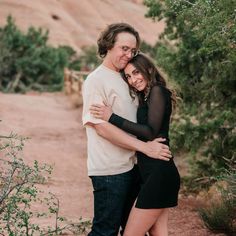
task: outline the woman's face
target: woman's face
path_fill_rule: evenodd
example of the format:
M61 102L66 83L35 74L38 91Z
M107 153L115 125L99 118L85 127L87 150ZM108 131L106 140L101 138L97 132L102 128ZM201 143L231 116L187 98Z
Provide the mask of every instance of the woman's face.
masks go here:
M144 91L147 86L147 81L139 71L133 65L129 63L124 69L125 75L130 86L131 86L137 90L140 91Z

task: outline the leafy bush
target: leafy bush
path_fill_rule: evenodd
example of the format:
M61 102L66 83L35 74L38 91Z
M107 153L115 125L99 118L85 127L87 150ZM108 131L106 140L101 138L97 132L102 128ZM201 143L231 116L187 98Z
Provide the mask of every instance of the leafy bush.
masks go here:
M23 159L22 152L26 138L11 134L12 135L6 136L0 135L0 217L0 235L10 235L14 236L21 235L58 235L66 230L76 233L84 233L90 225L90 221L85 221L81 219L79 223L73 223L69 222L63 217L59 216L59 201L55 195L51 193L46 194L39 190L38 184L44 184L51 173L52 169L49 165L41 165L36 161L34 161L34 166L26 165ZM55 226L49 226L46 228L41 227L39 223L33 223L40 218L48 218L53 216L55 219ZM47 211L40 211L34 208L34 204L38 203L41 208L47 209ZM63 222L63 226L59 225Z
M98 56L97 51L97 47L95 46L87 46L82 48L82 53L80 57L79 58L81 62L81 69L86 71L90 71L95 69L102 61L101 60Z
M64 67L70 67L75 62L72 57L73 57L75 53L71 47L61 47L55 48L47 45L48 37L48 31L44 31L41 29L36 29L32 27L29 28L27 33L23 33L18 29L13 20L12 17L8 16L7 23L3 28L0 28L0 90L4 92L25 92L29 90L50 91L61 90L63 86L63 77Z
M192 175L195 177L207 179L220 174L224 168L228 168L228 163L231 165L236 165L235 145L236 147L236 129L235 125L236 103L236 95L235 91L236 83L236 40L235 42L236 22L235 14L236 2L233 0L194 0L188 1L182 0L178 1L172 0L159 1L153 0L145 0L148 10L147 16L157 20L165 20L166 26L164 33L161 36L161 41L156 44L152 53L158 64L179 87L183 101L179 108L178 116L174 117L173 128L171 133L172 149L185 151L191 153Z
M235 219L235 215L233 211L232 212L233 207L232 202L228 202L222 201L222 202L218 204L214 204L208 209L201 209L200 211L200 215L206 226L212 231L219 233L227 233L227 235L235 235L236 229L234 225L233 226Z
M221 189L221 201L211 204L210 207L200 209L199 213L205 224L210 230L217 232L223 232L228 234L226 235L235 235L236 231L236 170L231 170L226 173L221 179L225 181L226 185L226 189Z

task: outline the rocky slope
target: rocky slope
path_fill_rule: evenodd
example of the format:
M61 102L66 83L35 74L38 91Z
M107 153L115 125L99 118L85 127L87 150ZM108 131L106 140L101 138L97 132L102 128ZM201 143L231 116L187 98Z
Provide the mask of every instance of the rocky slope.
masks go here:
M26 31L29 26L40 27L50 30L49 42L54 45L71 45L75 50L79 51L82 46L95 44L99 33L106 25L116 22L126 22L132 25L140 32L140 36L147 42L151 44L155 43L159 34L163 31L164 25L163 23L156 23L144 16L148 9L142 4L142 0L76 0L43 0L39 1L25 0L0 0L0 27L6 23L6 19L8 15L12 15L15 20L17 25L23 30Z

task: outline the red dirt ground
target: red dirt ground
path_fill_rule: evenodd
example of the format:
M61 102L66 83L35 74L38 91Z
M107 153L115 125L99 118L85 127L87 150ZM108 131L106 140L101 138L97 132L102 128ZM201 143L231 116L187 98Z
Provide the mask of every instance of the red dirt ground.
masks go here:
M26 95L0 94L0 125L0 135L7 135L12 131L21 135L31 137L31 138L26 144L24 154L26 161L30 163L35 159L42 163L47 163L53 165L54 169L51 180L47 185L43 186L44 190L53 192L60 200L60 215L64 216L70 220L76 222L81 217L91 220L93 213L93 204L92 189L89 178L87 177L86 160L86 134L81 122L81 114L82 108L74 108L68 98L63 93L47 94L49 93L40 94L34 93ZM217 235L210 232L205 228L196 211L199 206L198 202L192 197L185 197L181 196L179 206L171 211L169 223L169 236L208 236ZM179 164L180 173L182 166ZM178 164L178 156L176 159Z

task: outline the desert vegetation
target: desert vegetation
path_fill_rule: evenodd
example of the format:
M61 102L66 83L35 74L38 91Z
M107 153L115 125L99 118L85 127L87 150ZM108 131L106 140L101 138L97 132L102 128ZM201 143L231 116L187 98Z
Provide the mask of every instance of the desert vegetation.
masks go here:
M172 119L171 138L171 149L188 163L189 171L183 178L184 182L184 194L192 193L197 194L202 191L209 191L213 186L219 191L219 197L212 202L207 202L207 207L199 209L199 214L209 229L214 232L222 232L228 235L234 235L236 231L236 158L235 150L236 144L235 109L236 99L236 41L235 37L236 27L236 3L232 0L189 0L167 0L163 1L145 0L144 3L148 9L146 16L156 21L165 20L166 27L160 38L153 47L142 41L141 50L149 54L155 61L168 78L168 81L177 92L179 99L178 106ZM63 89L64 83L64 69L68 68L72 70L90 70L100 63L94 46L83 48L83 55L78 55L71 47L65 46L55 48L47 44L48 32L41 29L30 28L27 33L22 33L16 26L13 19L9 17L6 26L0 28L0 92L19 92L24 93L31 90L46 91L59 91ZM33 213L29 211L29 206L36 198L38 191L35 184L45 180L41 175L41 171L52 171L46 167L39 167L37 161L31 169L27 167L22 173L18 169L24 166L21 159L17 162L15 151L20 151L23 147L23 140L16 136L1 137L1 152L8 150L11 160L4 160L4 165L9 165L8 172L0 170L0 217L6 225L0 225L0 230L5 230L13 236L17 227L24 232L42 231L37 225L29 223ZM51 197L54 207L49 209L59 221L63 219L58 216L57 200ZM27 186L23 185L18 191L18 186L25 177L30 177ZM57 226L47 231L52 233L59 232L60 228ZM14 189L11 193L6 194L12 185ZM18 144L13 146L13 140L17 140ZM16 176L12 175L12 172L21 174ZM17 219L13 225L11 218Z
M82 219L76 222L70 222L64 217L60 215L60 202L56 195L51 192L43 192L39 186L47 183L52 172L52 166L45 164L41 164L35 160L32 166L25 162L23 152L23 148L28 138L23 137L16 134L11 134L8 136L0 135L0 235L24 235L28 236L33 235L57 235L68 232L78 235L85 233L90 225L90 221ZM41 226L40 219L49 219L53 218L54 225ZM40 209L34 207L36 203L39 205Z
M83 52L79 55L69 46L61 46L56 48L48 44L48 36L49 32L40 28L37 29L33 27L29 28L27 32L23 33L16 25L13 18L9 15L6 25L0 29L0 91L5 92L24 93L31 90L41 91L47 91L51 92L56 91L62 91L64 84L64 69L67 68L70 70L92 70L99 62L98 57L94 56L96 53L95 47L84 47Z
M171 136L172 146L180 155L185 156L190 165L189 175L185 177L185 183L189 191L198 191L202 188L207 188L223 179L226 184L225 188L219 187L222 194L222 201L206 211L201 211L201 215L205 223L211 230L220 231L225 231L229 234L235 233L236 206L235 201L235 176L236 156L235 149L236 145L235 108L236 96L235 92L236 84L236 45L235 36L236 24L235 1L230 0L208 1L201 0L181 1L168 0L164 1L146 0L145 4L148 8L147 16L157 21L165 19L166 27L160 39L153 48L146 46L144 47L151 55L165 72L176 88L182 101L179 105L178 110L173 119Z

